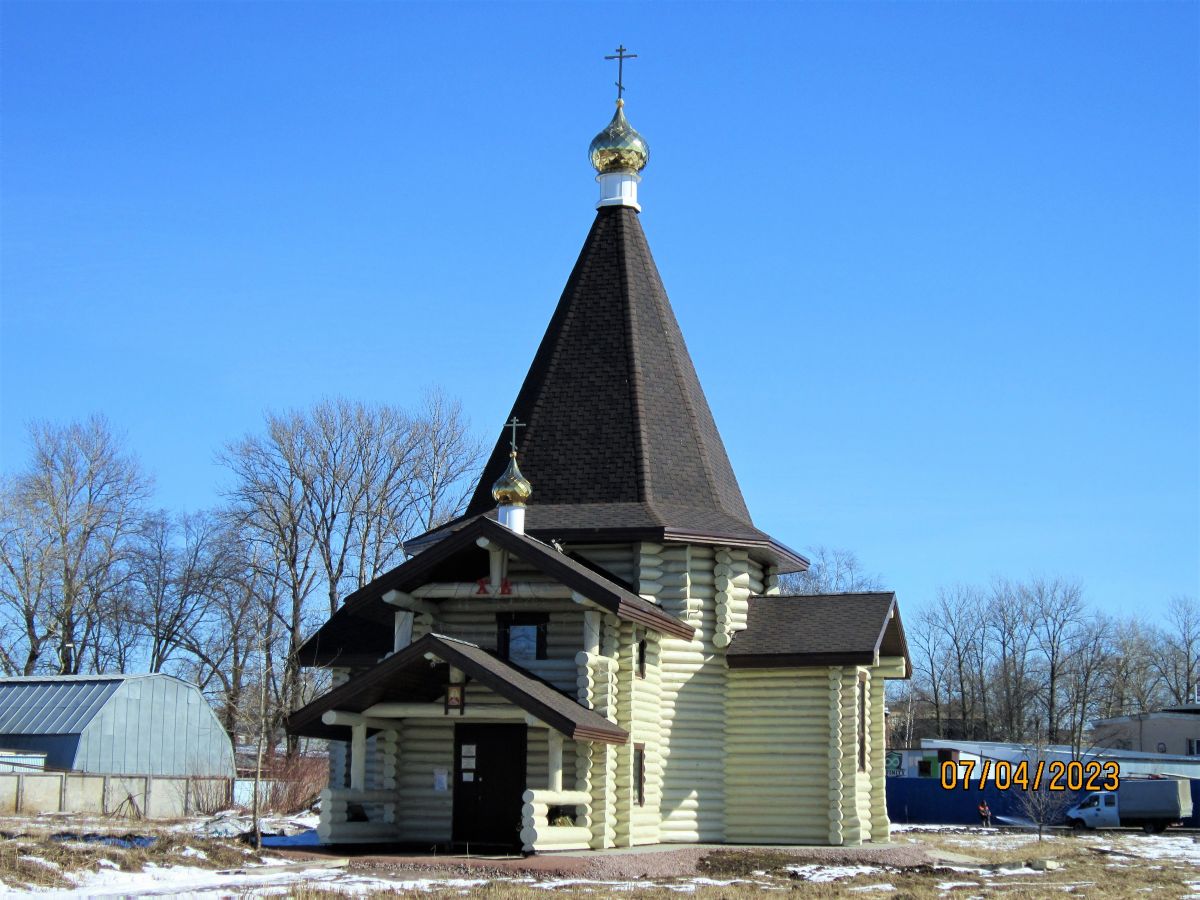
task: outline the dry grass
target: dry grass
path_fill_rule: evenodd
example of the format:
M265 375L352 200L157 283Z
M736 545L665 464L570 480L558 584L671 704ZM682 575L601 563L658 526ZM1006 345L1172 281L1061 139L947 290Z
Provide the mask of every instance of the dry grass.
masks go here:
M329 775L328 760L323 757L296 756L291 758L281 757L271 762L271 780L265 801L265 808L274 813L288 815L305 811L311 808L326 785Z
M107 868L128 872L141 872L149 862L161 866L188 866L213 869L233 868L262 861L259 856L238 843L181 836L165 832L156 835L153 843L145 847L106 843L99 838L127 842L140 835L80 834L61 832L55 835L8 834L0 843L0 882L11 888L69 888L76 884L63 873L92 872Z
M800 898L866 897L917 900L938 900L997 895L1018 900L1069 895L1104 900L1141 896L1180 897L1200 890L1200 867L1167 859L1149 860L1122 853L1102 854L1093 850L1096 840L1061 838L1041 844L1003 835L985 842L957 834L897 834L897 843L973 857L978 863L947 864L887 867L824 883L808 881L790 870L797 865L833 863L816 855L804 860L777 850L719 850L706 856L695 875L730 884L696 885L691 875L674 881L702 900L730 900L776 892ZM13 834L0 841L0 879L9 889L73 887L74 882L64 874L110 868L139 872L147 863L233 870L262 860L237 840L204 840L193 836L164 832L147 848L111 846L83 840L81 835L55 839L45 835ZM421 894L434 900L449 900L466 896L500 900L547 900L548 895L633 896L640 900L679 899L670 879L636 879L639 888L634 892L597 881L561 887L552 892L504 874L480 886L468 889L447 885ZM364 861L362 866L351 865L350 874L403 882L421 877L478 879L486 876L476 870L448 868L436 874L390 869L384 874ZM347 896L335 884L289 884L285 895L301 900L330 900ZM1046 872L1006 874L1000 871L1047 859L1058 861L1064 868ZM378 897L395 895L382 884L379 890L355 896ZM871 885L890 885L892 890L869 890Z

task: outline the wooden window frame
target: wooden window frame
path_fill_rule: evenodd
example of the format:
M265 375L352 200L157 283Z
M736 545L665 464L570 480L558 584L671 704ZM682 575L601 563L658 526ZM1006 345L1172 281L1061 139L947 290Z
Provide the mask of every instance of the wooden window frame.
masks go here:
M865 772L867 768L867 677L866 673L859 673L857 681L857 694L856 698L857 718L857 742L858 772Z
M634 748L634 755L633 760L636 791L636 802L639 807L645 807L645 789L646 773L645 758L645 743L635 743Z
M514 613L497 613L497 654L505 660L509 660L509 629L513 626L537 626L535 656L536 660L548 659L548 631L549 613L516 612Z

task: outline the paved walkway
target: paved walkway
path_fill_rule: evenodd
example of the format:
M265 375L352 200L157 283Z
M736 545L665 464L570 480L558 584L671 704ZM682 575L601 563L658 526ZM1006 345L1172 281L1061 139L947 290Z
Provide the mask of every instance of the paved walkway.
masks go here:
M870 844L857 847L702 844L659 844L597 851L562 851L529 856L452 853L432 855L426 852L397 851L385 845L335 845L327 847L271 848L271 854L299 860L332 856L351 858L351 869L358 871L400 870L427 873L487 873L514 876L618 878L690 876L697 874L700 861L716 851L793 857L797 863L808 862L830 865L866 864L904 868L932 863L934 859L921 846L913 844Z

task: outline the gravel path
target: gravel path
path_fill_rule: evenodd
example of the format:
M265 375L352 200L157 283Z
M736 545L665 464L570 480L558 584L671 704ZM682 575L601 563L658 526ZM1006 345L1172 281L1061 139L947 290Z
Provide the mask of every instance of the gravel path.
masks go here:
M679 846L664 845L621 851L545 854L528 857L496 858L453 856L426 856L410 854L371 854L351 856L350 870L358 874L403 872L435 877L515 877L526 875L542 878L564 877L603 880L625 880L645 877L654 878L690 877L699 874L698 863L713 853L759 853L788 856L798 863L816 863L824 865L872 865L902 868L931 864L935 861L920 844L891 844L886 846L842 847L793 847ZM337 854L333 847L330 855L294 850L273 850L272 854L297 860Z

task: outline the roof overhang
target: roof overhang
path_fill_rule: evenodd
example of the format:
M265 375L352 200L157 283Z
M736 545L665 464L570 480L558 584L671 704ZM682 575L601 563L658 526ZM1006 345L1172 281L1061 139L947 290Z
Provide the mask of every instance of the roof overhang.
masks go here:
M349 727L325 724L322 717L329 711L362 712L381 702L412 701L432 703L444 695L450 666L461 671L536 719L573 740L620 744L628 742L628 733L596 712L581 705L546 682L475 645L437 634L429 634L291 714L286 721L287 733L308 737L345 740L349 737ZM447 721L456 721L453 715L447 715Z
M894 593L871 592L788 597L768 596L750 598L750 612L747 629L735 634L725 658L730 669L764 669L857 666L879 668L885 678L911 678L912 668L898 605Z

